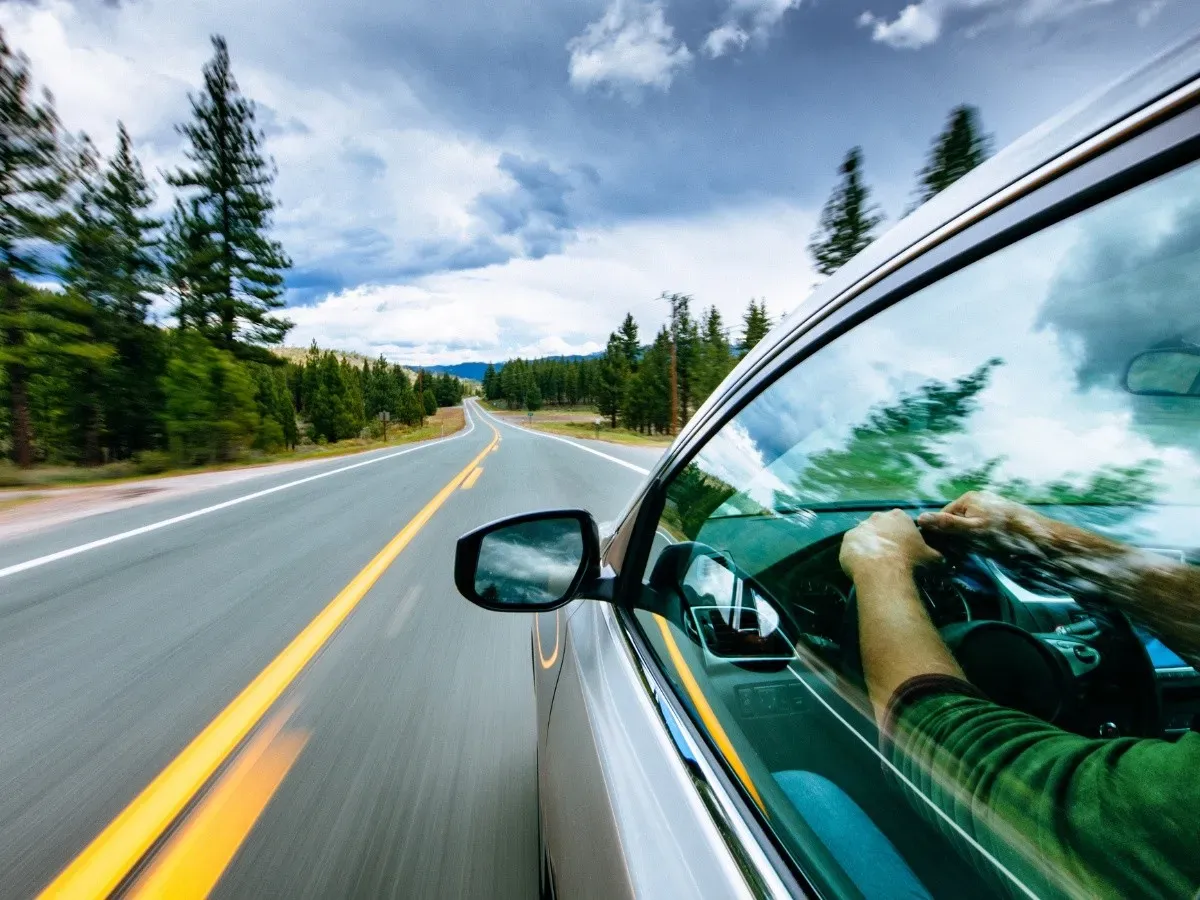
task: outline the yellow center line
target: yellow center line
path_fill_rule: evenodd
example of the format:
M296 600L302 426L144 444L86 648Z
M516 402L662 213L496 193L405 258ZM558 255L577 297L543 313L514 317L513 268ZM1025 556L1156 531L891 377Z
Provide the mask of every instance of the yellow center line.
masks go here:
M295 731L279 733L292 711L288 710L274 716L243 750L179 831L155 857L153 864L135 883L128 895L136 900L155 900L160 897L175 900L200 900L208 896L301 752L308 738L307 734Z
M483 473L482 467L476 467L462 484L462 489L467 490L472 489Z
M668 653L695 708L710 735L743 785L761 810L766 811L763 802L746 768L687 663L671 632L666 620L656 614L655 618L664 639Z
M48 885L39 898L78 898L84 900L106 897L137 863L315 655L406 546L497 443L500 435L492 425L493 441L460 472L369 562L279 655Z

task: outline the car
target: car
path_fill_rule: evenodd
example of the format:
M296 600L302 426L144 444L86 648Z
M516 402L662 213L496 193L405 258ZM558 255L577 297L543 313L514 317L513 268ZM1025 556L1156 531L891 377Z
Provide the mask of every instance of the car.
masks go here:
M908 216L819 287L759 344L693 416L614 526L603 534L588 510L544 510L488 524L457 544L455 586L470 601L497 612L533 613L531 654L536 700L542 894L563 897L827 897L1192 896L1196 890L1197 834L1182 811L1197 798L1196 777L1173 780L1152 766L1114 782L1121 754L1194 752L1200 737L1200 651L1186 624L1194 621L1200 534L1200 45L1194 38L1013 144ZM969 683L991 699L948 694L977 712L939 733L902 730L902 714L873 693L886 666L912 666L925 650L895 639L931 624L963 673L931 677ZM910 541L917 516L931 556L912 578L923 622L892 621L853 553L882 560L892 533ZM1010 543L956 537L946 518L921 516L958 501L946 516L992 504L1054 533L1089 536L1059 543L1014 529ZM995 730L955 745L964 728L989 728L996 715L1031 738L999 764L970 756ZM1025 781L1018 755L1063 748ZM1184 604L1174 623L1162 610L1171 602Z

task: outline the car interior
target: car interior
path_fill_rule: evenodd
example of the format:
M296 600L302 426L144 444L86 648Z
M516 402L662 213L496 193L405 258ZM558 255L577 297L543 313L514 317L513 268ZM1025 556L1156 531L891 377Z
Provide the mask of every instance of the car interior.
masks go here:
M842 532L864 515L861 509L836 509L800 517L744 514L710 516L694 541L667 542L662 534L643 600L673 628L644 628L665 660L662 642L673 641L723 724L746 777L742 779L774 832L817 884L853 896L1008 896L1008 878L940 817L879 751L879 734L863 687L853 587L837 561ZM1064 589L1053 574L1013 558L985 557L967 548L942 547L946 561L920 574L919 587L928 611L973 683L1002 705L1018 708L1086 737L1144 736L1179 737L1200 711L1200 676L1121 616ZM1104 511L1073 508L1041 511L1083 521ZM1156 548L1158 552L1191 562L1189 550ZM958 852L946 853L948 838Z

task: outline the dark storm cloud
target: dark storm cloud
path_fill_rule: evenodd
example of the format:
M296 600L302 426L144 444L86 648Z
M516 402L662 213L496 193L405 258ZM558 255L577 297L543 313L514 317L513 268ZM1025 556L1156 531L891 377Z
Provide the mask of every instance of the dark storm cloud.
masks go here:
M568 75L572 41L604 16L614 0L572 0L531 6L524 0L414 0L401 4L341 4L326 0L306 5L303 27L288 23L275 28L248 14L227 19L236 66L251 46L278 76L302 88L332 91L350 103L364 97L374 116L363 127L413 128L453 134L496 148L500 166L516 187L481 194L467 206L488 233L468 227L456 247L440 239L380 248L370 257L354 246L345 260L294 245L298 264L342 272L348 284L375 281L561 252L579 229L611 226L643 218L680 218L772 200L815 209L825 200L847 147L863 145L867 180L893 221L910 200L916 170L950 107L966 101L980 106L985 126L1003 145L1096 86L1121 74L1200 22L1200 5L1173 0L1143 28L1133 25L1142 0L1121 0L1082 9L1054 27L1026 27L1011 18L970 37L950 19L936 42L918 51L901 51L874 41L857 19L864 10L892 22L908 0L865 0L857 5L805 0L782 14L765 33L714 59L703 50L711 31L733 20L750 29L753 20L738 12L754 5L726 0L660 0L674 43L689 48L691 59L664 88L629 94L573 85ZM337 164L361 178L377 178L385 162L369 152L344 147ZM274 137L309 128L313 142L322 139L321 121L298 122L262 109L261 123ZM795 236L799 254L808 236ZM650 0L621 0L635 7Z
M1080 349L1077 375L1081 388L1119 380L1133 355L1158 345L1187 341L1200 342L1200 199L1200 170L1194 168L1098 211L1069 256L1069 267L1056 279L1040 315L1040 325L1052 328ZM1164 226L1154 220L1163 214L1169 218ZM1176 204L1176 197L1186 198L1184 204Z
M496 233L516 237L523 255L536 259L560 251L573 229L573 222L567 206L567 197L574 189L569 179L553 169L545 162L528 160L506 152L500 157L499 168L516 183L509 191L480 194L475 203L475 211Z

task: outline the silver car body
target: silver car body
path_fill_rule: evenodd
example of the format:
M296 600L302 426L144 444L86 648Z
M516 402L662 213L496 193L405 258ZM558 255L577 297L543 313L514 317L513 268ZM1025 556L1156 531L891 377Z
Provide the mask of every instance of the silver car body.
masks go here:
M611 603L579 599L557 611L536 615L532 651L538 711L538 766L543 864L559 897L731 898L806 894L812 889L785 863L741 801L721 765L687 718L625 610ZM1200 42L1192 40L1024 137L909 216L821 286L739 365L695 416L630 505L605 554L608 575L623 570L635 581L641 573L627 561L653 533L653 522L638 521L644 500L774 376L798 363L832 329L869 306L892 303L922 283L1088 204L1096 185L1138 177L1139 166L1168 152L1195 159L1200 133Z

